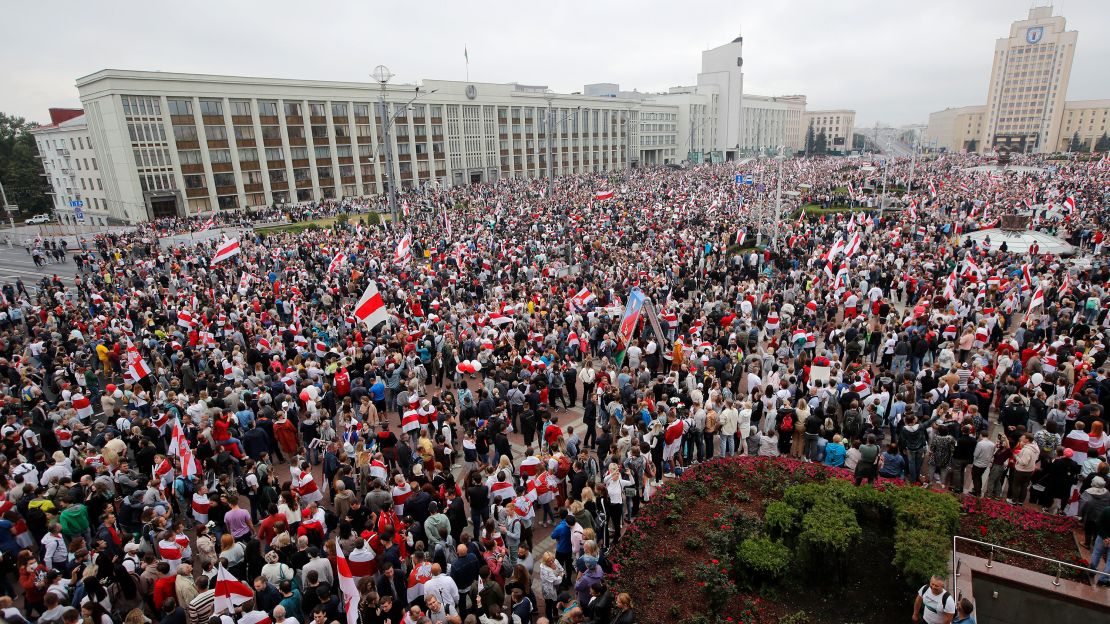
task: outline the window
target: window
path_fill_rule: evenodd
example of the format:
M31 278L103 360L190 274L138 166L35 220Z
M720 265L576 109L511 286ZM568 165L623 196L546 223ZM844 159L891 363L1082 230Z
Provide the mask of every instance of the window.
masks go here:
M285 182L287 178L286 177L286 172L284 168L279 169L270 169L268 173L271 182Z
M237 140L250 139L254 139L254 130L253 126L248 126L240 125L234 127L234 135Z
M86 182L84 178L80 178L82 190L87 190L86 186Z
M311 180L311 176L309 168L297 168L293 169L294 177L295 181L300 182L304 181Z
M400 105L393 106L395 114L395 118L399 119L403 119L407 118L407 107Z
M294 160L308 160L308 151L306 147L300 146L296 146L291 148L291 158Z
M416 104L412 106L413 110L413 116L419 118L425 117L425 104Z
M185 151L180 151L178 155L181 165L194 165L203 164L199 150L187 150Z
M397 151L398 155L410 155L410 146L408 142L402 142L397 145L398 149Z
M206 138L209 140L227 140L226 126L220 126L206 125L205 130Z
M168 99L167 102L170 115L192 115L192 104L191 100L183 99Z
M202 115L217 115L222 116L223 113L222 102L218 100L200 100L200 110Z
M263 139L281 139L280 126L261 126L262 134Z
M407 162L399 163L399 170L401 174L411 173L411 163Z
M340 177L343 178L347 178L354 177L354 165L342 165L339 167Z
M302 139L305 137L304 130L303 126L297 125L293 125L287 127L288 136L292 139Z
M98 190L103 190L102 179L99 178L95 181L97 181L97 184Z
M332 113L333 117L347 117L347 103L332 103Z
M261 101L258 103L259 109L259 116L277 116L278 112L277 101Z
M97 162L96 161L95 157L91 159L92 165L93 170L98 170Z
M315 159L319 160L330 159L330 148L327 146L318 146L314 148Z
M335 136L337 137L349 137L349 127L346 125L337 125L333 127Z
M354 115L357 117L369 117L369 104L354 104Z
M368 158L372 156L372 146L368 144L359 145L358 149L358 153L360 157Z
M81 169L82 171L81 159L75 159L76 165L76 169L80 171Z
M238 206L238 197L234 195L228 196L220 196L217 198L219 209L236 209Z
M254 162L258 160L258 151L254 148L244 148L238 150L239 158L240 162Z
M436 118L442 118L442 105L431 105L430 108L431 117Z
M318 139L322 138L326 139L328 136L327 127L322 125L312 125L311 128L311 134L314 139Z
M224 149L209 150L209 158L212 163L231 163L231 155L230 150Z
M395 127L396 135L398 139L405 138L409 136L409 127L406 123L396 124Z
M325 116L325 107L324 103L320 102L309 102L310 116L319 117Z
M301 116L301 104L298 102L284 102L284 108L286 116Z
M266 148L265 151L266 159L269 161L279 161L283 160L283 152L282 148L278 147L279 148Z
M371 131L371 125L356 125L356 135L359 137L368 137L372 136Z
M235 175L232 173L215 173L213 176L214 185L218 187L235 186Z
M230 102L231 112L233 116L251 116L251 107L249 101L236 100Z
M351 157L352 154L350 145L341 145L337 147L337 157Z
M250 171L243 171L243 180L244 184L262 184L262 175L261 171L252 170Z

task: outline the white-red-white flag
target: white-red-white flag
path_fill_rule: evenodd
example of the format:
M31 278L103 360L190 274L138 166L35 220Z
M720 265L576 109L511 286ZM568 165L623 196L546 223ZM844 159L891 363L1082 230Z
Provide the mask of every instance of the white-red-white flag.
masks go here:
M362 297L356 305L353 314L358 321L365 323L371 329L381 323L387 321L389 317L380 294L373 279L370 281Z
M598 190L595 195L595 199L599 201L611 199L614 195L614 192L611 190Z
M215 216L213 215L204 223L200 229L201 232L205 231L209 229L214 226L215 222Z
M238 239L229 239L221 243L211 260L211 264L214 265L218 263L229 259L234 256L238 255L240 251L240 244Z
M406 233L404 237L398 242L395 252L394 262L398 264L403 264L409 262L412 258L412 254L411 245L412 241L411 237L411 233Z
M358 606L361 596L357 586L348 560L343 552L338 539L334 541L336 552L336 564L339 580L340 595L342 599L347 624L357 624L360 615Z
M214 609L216 613L226 612L233 613L235 607L255 598L253 588L246 583L238 580L225 569L221 564L218 568L214 590Z
M328 274L333 273L343 266L347 260L347 254L340 252L336 254L336 255L331 262L328 269Z
M945 298L952 300L956 298L956 290L957 278L955 269L954 268L946 280L945 288L943 294Z
M1034 292L1031 299L1028 311L1026 315L1027 316L1031 315L1034 309L1043 306L1044 302L1044 294L1042 288L1038 287Z
M243 614L239 619L238 624L272 624L272 620L265 611L255 610Z

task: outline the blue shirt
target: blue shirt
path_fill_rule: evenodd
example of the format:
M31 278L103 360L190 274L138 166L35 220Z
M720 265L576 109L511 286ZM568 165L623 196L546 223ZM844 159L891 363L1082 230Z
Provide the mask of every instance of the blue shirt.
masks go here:
M572 551L571 538L571 531L565 519L563 519L551 533L551 537L556 540L556 552L565 553L569 553Z
M385 390L385 385L381 382L377 382L372 385L369 389L370 394L373 401L380 401L384 400Z
M235 413L240 425L240 431L245 432L248 430L250 422L254 419L254 413L250 410L243 410Z
M837 467L843 466L845 460L846 450L842 443L828 443L825 448L825 458L824 463L827 465Z

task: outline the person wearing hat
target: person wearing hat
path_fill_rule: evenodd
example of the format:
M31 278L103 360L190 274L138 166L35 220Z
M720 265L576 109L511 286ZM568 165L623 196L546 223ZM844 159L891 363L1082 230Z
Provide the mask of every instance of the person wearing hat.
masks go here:
M1093 546L1097 532L1097 520L1102 511L1110 506L1110 492L1107 488L1107 480L1101 476L1095 476L1091 481L1091 485L1080 495L1078 513L1084 529L1084 544L1088 549ZM1092 553L1092 566L1095 560Z

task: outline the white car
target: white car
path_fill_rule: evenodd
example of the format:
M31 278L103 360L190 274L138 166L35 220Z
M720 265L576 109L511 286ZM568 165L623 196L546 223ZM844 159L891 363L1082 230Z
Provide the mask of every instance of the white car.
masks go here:
M25 223L31 225L43 224L52 222L52 218L48 215L44 214L39 214L27 219Z

